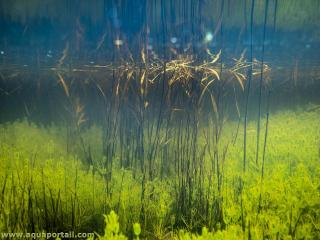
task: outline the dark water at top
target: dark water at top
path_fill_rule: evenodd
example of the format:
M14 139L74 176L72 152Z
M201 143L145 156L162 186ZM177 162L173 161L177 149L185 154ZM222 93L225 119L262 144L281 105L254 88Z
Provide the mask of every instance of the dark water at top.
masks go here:
M113 83L126 76L120 76L125 68L119 67L127 64L137 69L148 68L160 58L158 73L149 73L149 80L161 72L165 62L189 56L193 58L195 66L208 59L207 48L213 54L217 54L221 49L221 54L215 66L218 71L228 70L234 64L233 58L240 59L241 53L245 51L244 60L250 62L251 58L265 63L272 70L264 76L259 76L259 68L258 64L251 86L249 100L251 112L256 111L260 88L259 79L270 78L272 83L263 87L262 95L266 99L267 91L272 91L272 109L294 108L301 104L319 104L319 90L320 36L319 19L320 9L318 1L279 1L275 0L263 1L255 1L253 6L250 1L221 0L217 1L159 1L111 1L101 0L89 2L79 1L4 1L0 2L1 9L0 16L1 31L0 36L1 65L0 94L1 122L27 117L42 122L57 121L60 115L64 115L65 94L63 85L59 84L59 73L72 97L81 99L93 121L99 118L99 108L101 101L97 82L105 92L117 86ZM154 84L149 90L148 96L157 108L163 98L160 85ZM217 84L213 87L217 95L223 88L228 94L224 102L234 102L234 97L230 95L230 84ZM194 83L189 90L199 95L204 86ZM178 95L185 90L176 83L174 95ZM203 73L197 73L191 78L197 82L203 78ZM242 72L245 76L244 85L248 82L250 72L246 69ZM242 107L241 91L237 85L238 101ZM139 71L132 74L135 81L139 82ZM221 73L221 78L227 83L228 75ZM148 61L145 67L142 57L142 51ZM159 74L155 82L161 82L162 78ZM168 82L172 72L168 72L166 77ZM113 90L106 96L111 99ZM232 115L236 110L229 106ZM169 87L162 90L167 93Z

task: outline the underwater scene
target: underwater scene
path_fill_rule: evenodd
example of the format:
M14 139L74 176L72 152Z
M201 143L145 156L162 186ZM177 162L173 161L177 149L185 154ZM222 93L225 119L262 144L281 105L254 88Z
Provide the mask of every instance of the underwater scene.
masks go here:
M320 0L27 0L0 0L0 239L40 239L159 240L320 239Z

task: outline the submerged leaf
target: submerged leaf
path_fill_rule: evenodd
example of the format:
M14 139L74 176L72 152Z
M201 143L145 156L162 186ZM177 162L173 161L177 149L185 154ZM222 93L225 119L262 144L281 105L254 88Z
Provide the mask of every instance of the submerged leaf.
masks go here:
M141 53L141 57L144 64L146 64L146 58L144 50L144 48L142 48Z
M60 58L58 62L58 66L61 66L64 62L64 61L68 54L69 48L69 42L67 42L65 48L64 48L62 57Z
M234 73L234 75L240 85L242 90L244 90L244 86L243 81L244 80L241 75L242 74Z
M207 53L211 56L209 57L213 57L211 61L209 62L212 64L216 63L220 57L221 53L221 49L215 56L212 54L211 53L207 48Z
M200 103L205 92L209 86L210 84L214 82L214 80L211 80L204 88L202 91L202 92L199 98L199 103Z
M58 77L59 77L59 81L58 82L62 84L60 85L62 85L66 95L68 96L66 97L70 97L69 90L69 89L61 74L59 73L57 73Z
M219 80L220 80L220 77L217 71L211 68L208 68L208 71L213 75Z

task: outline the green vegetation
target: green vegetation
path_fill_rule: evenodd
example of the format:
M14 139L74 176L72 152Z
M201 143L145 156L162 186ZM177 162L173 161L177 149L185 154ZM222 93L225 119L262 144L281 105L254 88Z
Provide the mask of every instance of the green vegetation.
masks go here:
M255 152L256 146L256 122L249 122L247 130L247 172L242 172L243 154L243 145L241 131L235 139L237 123L230 121L225 123L219 142L220 150L227 146L228 150L219 152L220 166L213 165L209 154L196 159L204 161L193 171L201 171L201 175L195 172L187 173L198 178L192 182L194 186L184 186L186 179L178 175L181 171L173 172L174 163L169 162L164 175L154 173L152 178L133 168L121 166L120 161L121 152L116 150L112 167L112 175L107 175L110 170L99 165L98 159L103 157L102 131L97 125L81 131L81 139L91 146L90 154L97 164L89 166L83 162L84 157L80 138L74 138L73 145L69 146L66 127L62 126L40 127L25 120L5 124L0 127L0 162L1 166L0 181L0 232L57 232L74 230L76 232L97 232L99 239L126 239L125 235L131 239L238 239L242 236L249 239L320 239L320 129L319 120L320 114L318 110L308 112L304 111L271 113L263 179L261 175L262 161L256 162ZM200 150L207 142L207 128L203 126L198 129L198 145ZM155 157L153 162L157 167L161 167L161 158ZM106 228L103 224L103 213L111 213L105 218ZM261 119L261 129L265 129L265 119ZM166 134L166 130L160 130L160 136ZM176 142L170 146L179 149Z

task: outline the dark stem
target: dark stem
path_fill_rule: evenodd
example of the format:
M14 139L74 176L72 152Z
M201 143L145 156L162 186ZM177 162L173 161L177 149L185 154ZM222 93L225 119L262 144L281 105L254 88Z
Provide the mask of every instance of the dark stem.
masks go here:
M270 104L270 98L271 92L269 89L267 100L267 106L266 123L265 136L264 140L263 155L262 162L261 173L260 190L259 202L258 213L260 213L262 209L262 195L263 187L264 173L265 157L267 141L268 131L269 120Z
M246 164L247 158L246 160L247 144L247 134L248 110L249 98L251 85L252 77L253 66L252 62L253 58L253 26L254 8L254 4L255 0L252 0L251 3L251 12L250 23L251 21L250 30L250 54L249 58L250 66L247 73L248 77L247 90L245 105L244 125L244 142L243 151L244 149L243 158L243 172L247 171L246 170Z
M257 133L257 137L256 154L256 164L258 164L259 152L260 135L261 115L261 111L262 93L263 73L264 65L264 58L265 46L266 28L267 18L268 12L268 8L269 0L266 0L265 8L264 25L263 34L262 51L261 70L260 76L259 87L259 93L258 112Z

